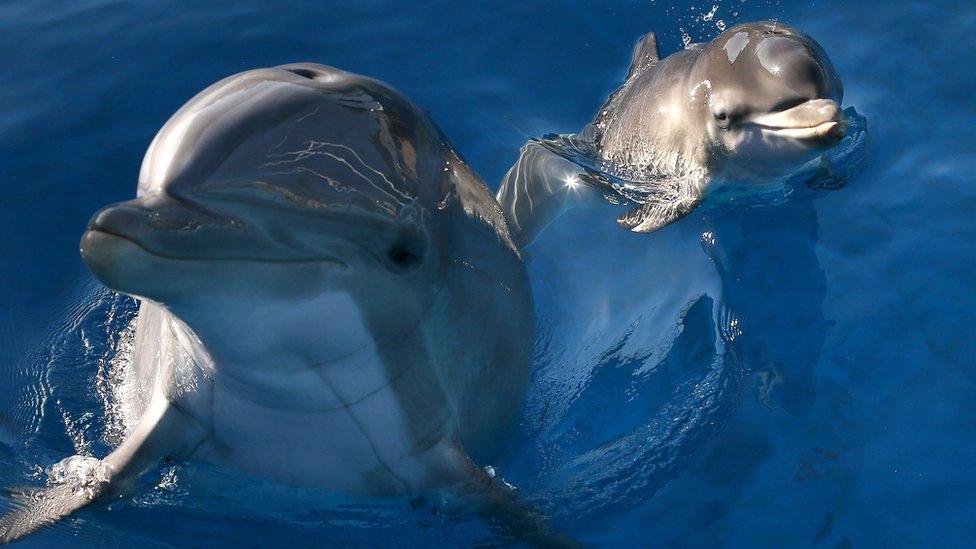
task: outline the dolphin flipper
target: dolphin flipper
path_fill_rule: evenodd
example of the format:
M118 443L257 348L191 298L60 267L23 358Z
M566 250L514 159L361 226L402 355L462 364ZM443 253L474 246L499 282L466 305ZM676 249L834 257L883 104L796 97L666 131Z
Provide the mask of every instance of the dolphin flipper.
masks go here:
M456 447L452 451L454 461L459 465L466 479L455 486L454 491L466 502L474 506L474 512L489 520L505 534L531 546L556 548L581 546L575 540L551 530L544 515L536 508L528 506L518 497L515 488L488 470L477 466L460 448Z
M11 496L15 509L0 520L0 541L7 543L17 540L87 505L103 492L107 484L107 480L98 476L99 472L104 472L107 466L100 460L95 460L89 470L93 475L77 482L68 482L44 488L31 488L12 491Z
M17 540L94 502L127 493L144 473L156 467L162 459L192 450L204 437L205 431L200 424L164 399L152 402L138 425L124 442L104 459L73 455L58 464L65 473L51 476L48 487L17 490L13 495L14 509L0 519L0 542L7 543Z
M701 197L696 197L668 202L648 202L640 205L626 213L618 217L617 221L620 226L633 232L644 233L653 232L679 220L691 213L701 202Z

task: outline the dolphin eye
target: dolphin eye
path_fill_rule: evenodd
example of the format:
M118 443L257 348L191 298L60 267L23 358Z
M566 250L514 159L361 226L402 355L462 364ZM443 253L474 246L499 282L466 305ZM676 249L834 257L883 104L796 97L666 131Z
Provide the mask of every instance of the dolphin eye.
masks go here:
M405 248L397 246L390 249L388 255L392 263L402 266L406 266L416 262L419 258L409 250Z
M422 263L424 255L423 244L418 241L407 239L402 239L395 242L386 252L386 259L391 270L399 274L404 274L414 269Z
M313 79L317 76L315 72L311 70L302 68L291 68L287 69L284 69L288 71L304 78Z
M726 128L729 124L730 115L727 111L723 109L723 110L714 111L713 115L718 125L722 128Z

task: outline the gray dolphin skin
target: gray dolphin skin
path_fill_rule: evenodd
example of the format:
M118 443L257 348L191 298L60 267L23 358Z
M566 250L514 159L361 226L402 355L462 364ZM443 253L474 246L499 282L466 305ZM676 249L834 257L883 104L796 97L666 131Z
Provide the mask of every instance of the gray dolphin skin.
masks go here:
M628 76L622 86L611 95L592 122L582 132L564 139L572 152L590 157L598 169L639 186L638 206L617 218L621 227L638 232L651 232L681 219L718 190L728 194L770 187L844 138L848 128L840 105L843 93L840 79L822 47L800 30L780 23L757 22L730 27L708 44L696 44L660 60L654 33L647 34L636 46ZM524 146L519 159L503 180L497 196L521 244L530 244L543 228L569 208L607 204L602 195L615 193L588 185L592 174L553 152L544 140L532 140Z
M78 478L29 493L0 523L2 539L11 542L88 504L131 492L138 477L164 460L189 459L225 466L277 482L371 496L412 495L450 487L469 492L490 489L482 467L498 457L519 411L527 383L534 332L533 306L525 268L497 202L427 116L404 96L378 81L321 65L295 64L244 72L219 81L190 100L162 128L145 154L135 199L100 210L81 239L81 254L94 275L109 288L140 298L132 366L148 392L136 403L142 418L124 442L104 459L74 457Z

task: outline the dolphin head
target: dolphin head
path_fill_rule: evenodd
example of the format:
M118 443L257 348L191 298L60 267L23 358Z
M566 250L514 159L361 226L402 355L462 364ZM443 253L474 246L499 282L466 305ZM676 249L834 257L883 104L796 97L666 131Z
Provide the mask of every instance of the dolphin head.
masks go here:
M836 144L846 135L846 126L840 104L844 95L840 78L821 46L798 29L780 23L759 22L735 26L725 31L703 49L692 72L691 99L701 123L705 126L717 160L722 164L735 167L735 171L760 177L785 175L823 150Z
M325 66L302 64L244 72L215 83L188 102L159 131L144 157L136 199L109 206L95 214L81 240L81 254L94 275L110 288L164 305L200 334L233 332L232 326L276 325L282 330L301 331L310 319L301 312L315 309L319 321L366 315L374 322L402 323L409 330L412 311L419 315L437 290L438 271L444 267L443 220L429 214L438 204L437 185L419 183L443 180L445 156L451 152L439 131L417 107L382 83ZM340 354L363 343L352 337L335 337L331 354Z

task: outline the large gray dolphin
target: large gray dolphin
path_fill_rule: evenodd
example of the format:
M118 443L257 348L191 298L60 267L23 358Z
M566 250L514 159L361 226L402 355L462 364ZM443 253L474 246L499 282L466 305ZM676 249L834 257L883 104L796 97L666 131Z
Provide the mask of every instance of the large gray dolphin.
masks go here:
M135 199L108 207L94 215L80 243L84 261L105 286L140 298L133 365L147 392L137 405L142 419L121 445L103 459L71 457L73 477L30 494L0 522L2 539L14 540L89 503L126 493L140 476L163 460L193 459L231 467L279 482L368 495L416 494L451 486L467 491L490 490L491 479L481 468L499 455L526 389L534 330L533 307L525 269L497 202L426 115L405 97L379 81L320 65L299 64L242 72L210 86L187 103L162 128L145 154ZM483 498L497 505L498 493Z
M840 104L843 94L842 83L821 45L799 30L781 23L759 22L730 27L708 44L697 44L660 60L654 33L649 33L636 45L626 82L613 93L584 131L565 140L572 152L591 157L597 168L631 183L637 207L617 218L620 226L638 232L651 232L682 218L711 195L769 188L843 139L848 128ZM568 208L604 204L601 193L614 194L610 188L596 189L586 184L591 174L552 152L544 141L529 141L502 183L497 196L521 243L530 243L546 225Z

